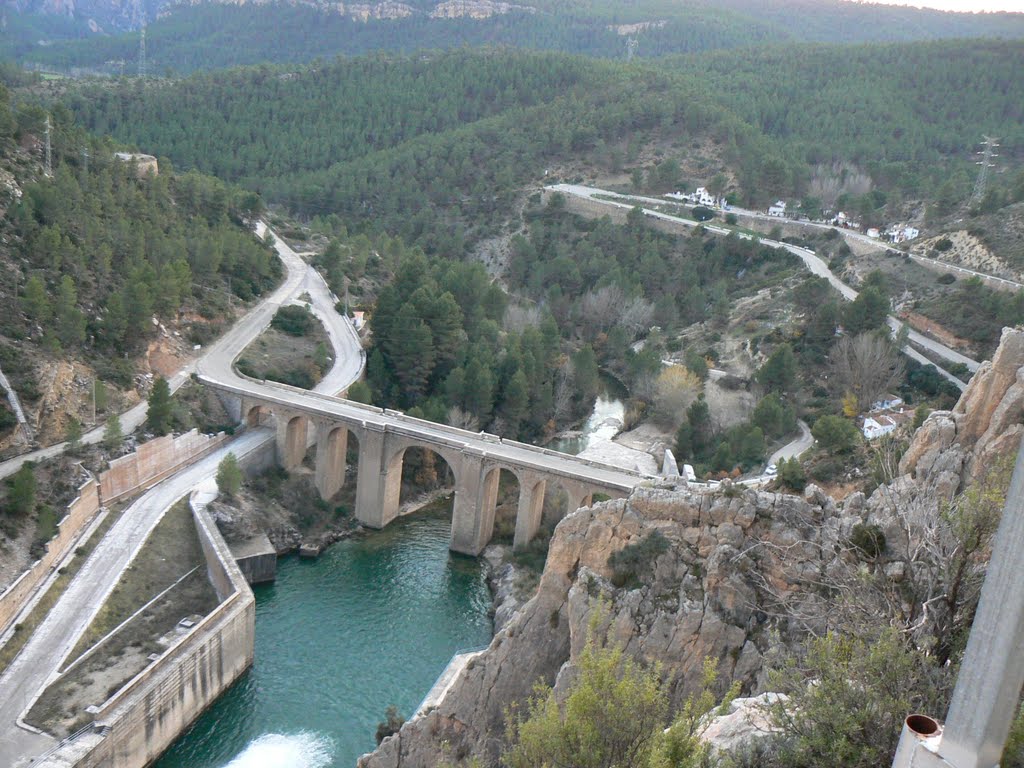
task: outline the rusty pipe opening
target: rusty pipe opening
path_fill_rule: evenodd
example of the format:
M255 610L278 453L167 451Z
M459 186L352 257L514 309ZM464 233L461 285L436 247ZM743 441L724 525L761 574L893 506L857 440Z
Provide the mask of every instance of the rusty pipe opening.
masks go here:
M940 725L935 719L929 716L921 714L911 714L905 720L906 727L918 737L925 738L935 735L940 731Z

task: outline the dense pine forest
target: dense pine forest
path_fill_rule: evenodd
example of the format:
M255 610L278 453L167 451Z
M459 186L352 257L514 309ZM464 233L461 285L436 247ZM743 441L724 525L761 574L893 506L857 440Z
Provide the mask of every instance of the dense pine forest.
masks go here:
M522 1L513 4L509 11L484 18L437 18L430 16L437 2L415 0L405 3L412 15L389 19L364 19L343 15L335 5L278 3L236 5L212 3L170 5L153 1L142 3L149 20L147 64L151 72L182 72L264 62L301 62L338 55L360 55L379 50L398 52L489 45L568 52L613 59L626 59L629 37L637 40L634 56L651 59L670 55L784 42L857 43L971 37L1021 38L1024 34L1021 18L1008 14L948 14L923 9L860 5L836 0L792 0L768 5L748 0L665 2L658 0L631 3ZM24 12L9 11L7 32L0 37L0 54L61 71L78 68L115 75L122 71L137 71L139 18L116 4L95 4L87 0L77 4L72 18L33 12L29 2ZM85 20L97 22L108 34L97 34Z
M135 164L116 160L110 140L95 138L76 125L66 110L52 111L53 176L47 179L41 168L43 114L25 103L11 104L5 90L0 101L0 167L5 178L3 244L0 248L0 292L6 309L0 322L0 362L25 403L31 405L44 394L44 370L61 359L89 364L99 380L121 389L134 387L138 361L161 332L158 322L181 331L189 344L205 344L219 333L235 302L252 300L277 282L281 269L277 259L247 231L246 221L261 210L259 198L196 172L174 174L166 163L155 176L141 176Z
M591 166L613 173L636 167L641 148L652 143L665 147L656 187L664 191L689 183L670 167L686 159L689 142L712 141L722 165L734 171L736 201L757 207L779 197L814 196L820 178L869 174L872 197L853 202L869 211L905 197L966 196L975 170L971 154L981 126L1002 137L1005 155L1016 158L1024 144L1024 82L1014 74L1024 69L1024 45L1009 42L959 41L845 48L839 58L831 48L761 49L675 59L661 65L608 63L557 54L464 51L411 57L373 56L298 69L265 66L205 74L139 89L136 85L92 86L67 95L69 107L93 130L168 156L180 167L193 168L242 184L302 215L338 213L353 227L372 225L430 249L461 250L466 243L498 232L520 188L544 180L551 165Z

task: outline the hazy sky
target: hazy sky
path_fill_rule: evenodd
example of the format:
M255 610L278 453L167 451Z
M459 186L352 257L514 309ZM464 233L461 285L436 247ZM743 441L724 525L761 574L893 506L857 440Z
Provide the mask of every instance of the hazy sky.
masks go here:
M872 0L875 2L879 2L891 5L903 5L932 8L950 11L1005 11L1024 12L1024 0Z

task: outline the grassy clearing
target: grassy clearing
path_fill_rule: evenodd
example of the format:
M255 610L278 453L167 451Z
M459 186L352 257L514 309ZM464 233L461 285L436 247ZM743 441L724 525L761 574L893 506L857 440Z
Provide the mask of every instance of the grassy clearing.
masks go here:
M238 369L243 373L254 378L271 380L308 389L316 385L333 362L330 342L321 324L314 318L308 330L302 335L294 335L270 327L244 350L237 363Z

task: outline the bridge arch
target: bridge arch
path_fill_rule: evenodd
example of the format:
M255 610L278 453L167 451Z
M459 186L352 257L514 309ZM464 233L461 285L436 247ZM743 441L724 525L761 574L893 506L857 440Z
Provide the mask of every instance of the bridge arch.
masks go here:
M252 428L267 425L273 421L273 413L269 407L259 404L254 404L248 410L245 415L245 426Z

